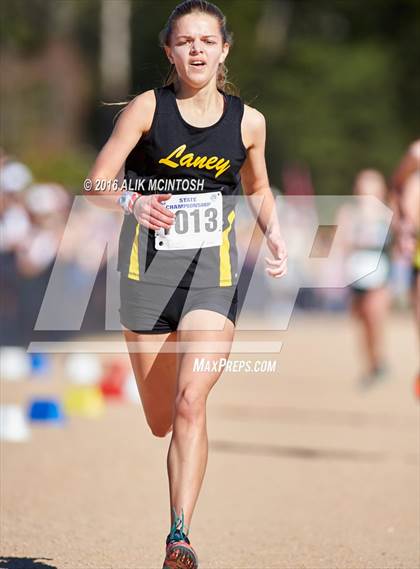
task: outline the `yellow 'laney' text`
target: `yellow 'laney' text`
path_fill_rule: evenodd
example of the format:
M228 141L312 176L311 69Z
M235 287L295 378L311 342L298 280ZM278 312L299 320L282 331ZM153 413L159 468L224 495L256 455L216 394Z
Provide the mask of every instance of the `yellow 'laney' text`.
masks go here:
M159 160L159 162L173 168L181 166L188 168L195 168L211 170L214 169L218 173L214 174L216 178L226 171L230 166L230 161L216 156L206 157L208 156L196 156L192 153L184 153L186 149L186 144L183 144L175 149L166 157Z

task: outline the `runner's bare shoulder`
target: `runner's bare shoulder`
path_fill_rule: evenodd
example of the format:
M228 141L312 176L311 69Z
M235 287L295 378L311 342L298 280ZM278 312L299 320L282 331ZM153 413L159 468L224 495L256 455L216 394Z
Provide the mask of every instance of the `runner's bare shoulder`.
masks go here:
M265 118L263 114L255 108L244 103L244 112L241 126L243 142L247 149L254 144L257 139L265 135Z
M130 101L121 113L118 119L118 122L123 122L126 128L135 129L138 135L141 136L147 134L151 127L156 107L156 98L153 90L148 90L138 95Z

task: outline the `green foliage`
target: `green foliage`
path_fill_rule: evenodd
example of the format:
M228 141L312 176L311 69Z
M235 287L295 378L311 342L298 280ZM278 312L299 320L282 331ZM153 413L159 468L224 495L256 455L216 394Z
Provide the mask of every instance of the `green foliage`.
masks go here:
M282 162L296 162L310 165L314 175L317 193L328 194L347 193L356 170L367 167L375 167L389 174L404 143L404 138L396 108L397 92L389 66L390 54L373 43L361 43L350 48L341 44L331 51L324 42L296 40L289 46L288 55L278 72L264 83L264 111L268 119L270 147L270 172L275 180L280 180Z
M238 86L244 100L264 113L267 120L267 161L271 182L281 188L283 167L295 162L309 167L313 175L316 191L323 194L348 193L355 175L360 168L375 167L389 175L410 142L417 136L420 123L420 75L418 68L420 53L418 34L420 27L420 2L415 0L221 0L216 2L228 19L228 28L234 32L234 44L228 57L229 79ZM100 57L100 22L101 0L72 0L71 11L61 10L59 0L15 0L2 3L2 33L1 46L5 52L29 59L44 49L52 37L67 36L82 53L83 62L89 66L91 86L90 114L85 124L85 135L79 144L102 144L99 103L101 99L99 63ZM131 43L132 87L128 97L163 83L169 64L158 43L158 35L178 0L131 0ZM88 151L71 149L62 155L45 159L41 147L34 144L29 159L39 177L54 178L76 187L84 177L92 157ZM2 142L18 154L20 141L27 140L35 116L40 115L48 98L36 96L39 87L34 79L33 95L21 98L3 117L3 125L17 124L16 135ZM54 97L54 77L45 88L51 90L51 102ZM16 107L20 107L22 116L18 118Z
M1 31L0 40L0 47L12 49L24 54L29 54L42 48L45 43L48 34L49 14L51 6L51 0L19 0L7 1L1 1L1 8L0 27Z
M40 183L45 182L53 182L62 184L70 191L76 194L82 193L83 183L95 158L95 150L90 147L82 147L80 148L71 148L65 152L61 152L44 154L35 148L19 157L25 162L32 171L35 181Z

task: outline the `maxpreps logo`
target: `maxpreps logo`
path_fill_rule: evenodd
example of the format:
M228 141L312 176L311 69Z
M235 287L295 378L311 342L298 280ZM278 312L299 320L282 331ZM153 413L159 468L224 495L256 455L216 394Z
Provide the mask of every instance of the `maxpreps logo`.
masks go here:
M208 156L197 156L192 153L184 153L186 149L186 143L174 149L167 157L159 159L159 163L164 164L172 168L177 168L181 166L188 168L195 168L211 170L216 170L215 179L224 172L230 168L230 161L216 156L206 157Z

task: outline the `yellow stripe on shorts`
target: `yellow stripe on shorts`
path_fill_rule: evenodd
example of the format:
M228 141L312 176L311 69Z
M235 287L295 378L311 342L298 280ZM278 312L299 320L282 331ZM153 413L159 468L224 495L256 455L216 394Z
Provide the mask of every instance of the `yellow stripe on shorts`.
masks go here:
M416 244L416 248L414 256L413 264L415 268L420 270L420 235L417 236Z
M132 245L130 257L130 261L128 275L129 279L140 281L139 258L138 250L139 242L139 233L140 225L141 224L137 223L135 234Z
M231 268L230 249L229 234L232 228L232 225L235 218L235 212L233 209L229 214L227 219L229 223L228 227L223 231L222 238L222 243L220 247L220 277L219 286L232 286L232 273Z

